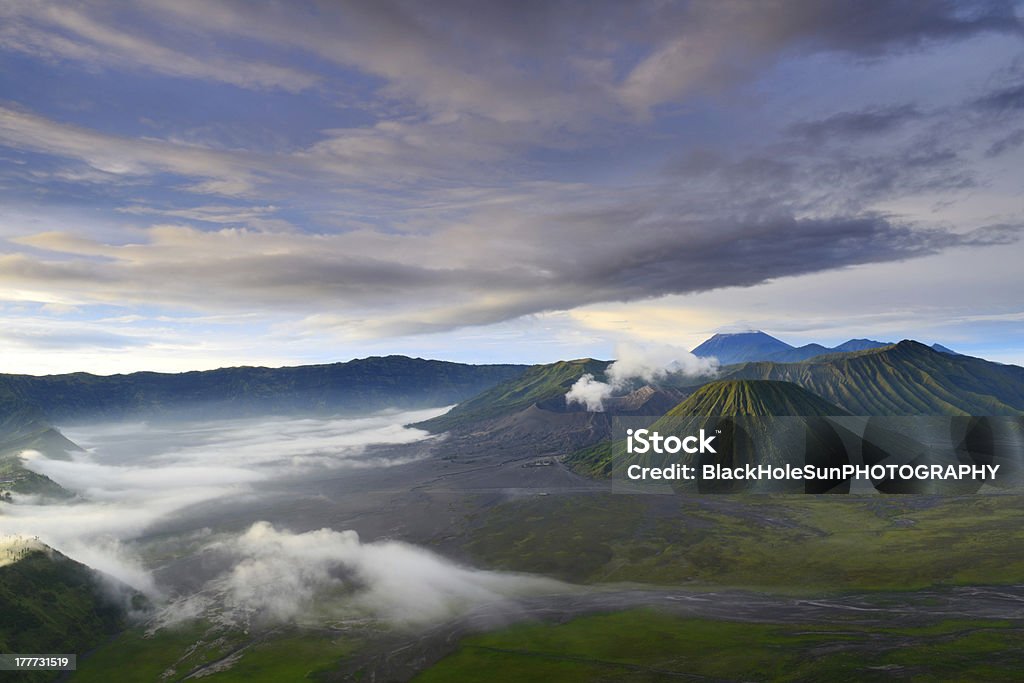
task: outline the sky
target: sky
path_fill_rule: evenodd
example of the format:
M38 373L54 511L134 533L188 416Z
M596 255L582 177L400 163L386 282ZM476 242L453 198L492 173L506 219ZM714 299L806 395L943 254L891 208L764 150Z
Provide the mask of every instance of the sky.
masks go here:
M608 357L619 342L694 346L715 332L761 329L793 344L912 338L1003 362L1024 363L1024 3L916 1L498 2L475 0L286 2L231 0L161 0L60 2L0 0L0 373L120 372L328 362L395 353L468 362L542 362L587 356Z

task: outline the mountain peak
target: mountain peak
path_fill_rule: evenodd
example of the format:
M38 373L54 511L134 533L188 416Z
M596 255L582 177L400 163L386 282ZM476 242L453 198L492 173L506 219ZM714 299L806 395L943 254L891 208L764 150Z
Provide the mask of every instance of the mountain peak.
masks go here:
M1002 365L976 358L945 354L917 341L905 339L895 344L876 349L824 356L803 363L751 363L723 371L723 379L768 379L794 382L855 415L1020 415L1024 410L1024 368Z
M833 348L833 351L844 352L860 351L887 346L892 342L882 342L875 340L864 338L854 338L847 341Z
M829 354L859 352L891 346L891 343L864 338L851 339L838 346L830 348L816 343L811 343L796 347L786 343L760 330L754 330L746 332L716 334L691 351L697 356L708 357L714 356L724 365L747 362L767 361L782 362L798 362Z
M937 343L933 343L930 348L938 352L950 355L958 356L962 354L949 348Z
M935 350L919 341L911 339L905 339L891 346L894 348L907 351L924 352L935 352Z
M730 364L755 359L765 358L773 354L793 349L792 346L761 331L734 333L720 333L713 336L692 350L693 354L702 357L716 357L722 364Z
M712 335L707 341L716 340L735 340L740 339L768 341L789 345L761 330L752 330L733 332L719 332Z

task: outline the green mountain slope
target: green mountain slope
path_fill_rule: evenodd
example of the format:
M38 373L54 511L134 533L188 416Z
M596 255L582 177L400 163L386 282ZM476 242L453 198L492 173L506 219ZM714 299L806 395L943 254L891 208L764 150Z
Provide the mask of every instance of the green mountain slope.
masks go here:
M81 448L68 439L44 419L38 410L22 407L8 413L0 414L0 452L17 449L33 449L42 451L52 458L66 458L68 452L81 450Z
M20 537L0 537L0 651L7 653L64 653L81 655L96 646L123 627L123 609L100 584L96 575L85 566L33 540ZM21 673L18 680L35 681L53 680L56 676L54 672ZM142 596L133 598L137 603Z
M73 443L45 420L38 410L7 403L8 412L0 413L0 493L0 502L6 502L8 491L37 494L58 497L67 497L71 494L47 477L25 469L18 454L25 450L36 450L53 459L65 459L70 452L81 451L80 447Z
M977 358L940 353L918 342L906 340L894 345L852 353L826 355L805 362L784 364L767 362L749 363L724 369L723 377L729 379L761 379L793 382L856 415L1015 415L1024 412L1024 368L990 362Z
M548 401L560 401L564 406L564 396L576 381L585 374L590 374L599 380L604 380L604 373L610 362L586 358L532 366L519 376L495 386L456 406L446 414L415 425L435 433L469 425L481 421L503 417L523 410L537 403Z
M907 341L892 345L842 353L833 353L796 363L763 362L738 364L722 368L719 381L704 384L698 379L675 378L669 381L676 391L691 397L668 412L676 416L782 416L817 417L851 415L886 416L913 415L1017 415L1024 411L1024 368L999 364L972 357L945 355L917 342ZM588 372L601 379L608 364L587 359L534 367L515 380L497 386L455 407L450 413L420 425L433 431L456 429L480 434L483 440L495 429L509 426L496 420L525 411L532 404L550 411L563 404L565 393L579 377ZM591 425L589 430L576 429L572 439L555 439L545 431L544 440L565 444L570 452L567 463L582 474L608 476L613 452L607 434ZM523 428L508 432L525 445ZM875 342L852 340L849 345L867 346ZM816 425L813 432L828 435L828 430ZM588 432L593 442L580 441Z
M709 459L699 455L641 456L627 454L624 442L605 441L573 453L565 462L577 472L590 476L604 477L621 475L628 465L636 463L646 466L664 466L675 462L692 465L718 463L729 466L748 464L780 465L805 452L808 464L845 464L844 440L854 438L845 430L825 420L827 416L849 415L843 409L792 383L760 380L727 380L708 383L650 425L649 429L663 435L687 436L703 430L715 434L717 453ZM824 482L817 488L798 485L809 492L823 492L849 488L839 482ZM721 487L707 486L699 490L754 490L759 487L742 483ZM783 490L778 485L773 490Z
M817 343L811 343L799 347L795 347L760 331L714 335L691 351L696 355L704 357L716 357L723 364L734 364L746 362L769 361L780 363L799 362L830 353L841 353L865 350L887 346L891 344L868 339L851 339L835 347L830 348ZM936 350L949 351L943 347L935 346Z
M848 415L843 409L792 383L766 380L729 380L714 382L704 386L650 427L664 434L673 433L684 436L703 430L716 434L716 453L689 456L684 460L691 465L719 464L728 467L751 465L796 465L839 466L850 463L846 446L857 438L846 429L825 418ZM703 482L695 487L702 492L781 491L813 493L849 492L849 482L838 479L829 481L785 482Z
M665 417L692 416L710 417L717 416L812 416L843 415L847 412L803 388L789 382L760 380L733 380L712 382L703 386L692 395L667 413Z
M419 408L445 405L462 401L494 385L521 375L527 367L512 365L471 365L396 356L366 358L345 363L280 368L242 367L175 374L145 372L110 376L97 376L84 373L50 376L0 375L0 395L38 409L48 419L55 422L89 418L115 419L130 415L163 412L189 412L206 416L213 414L250 415L277 413L331 411L369 411L387 408Z

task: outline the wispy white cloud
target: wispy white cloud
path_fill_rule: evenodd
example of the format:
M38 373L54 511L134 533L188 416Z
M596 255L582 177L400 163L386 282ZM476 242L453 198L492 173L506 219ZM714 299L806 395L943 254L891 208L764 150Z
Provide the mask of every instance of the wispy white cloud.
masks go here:
M176 144L164 140L118 136L51 120L29 112L7 107L0 107L0 143L11 148L35 151L83 161L95 170L114 176L146 175L161 172L235 183L231 188L222 188L221 194L245 194L251 192L255 183L254 169L266 164L254 155Z
M313 87L318 80L315 75L285 66L245 59L226 54L199 54L170 47L144 35L136 29L123 30L76 7L61 3L14 0L4 5L0 27L0 48L26 53L36 57L72 62L80 67L106 68L116 70L148 70L168 76L209 80L252 89L275 88L296 92ZM117 8L107 6L106 19Z
M169 139L116 135L57 121L21 109L0 106L0 145L86 164L86 169L64 168L38 173L39 181L59 180L117 185L162 173L175 174L177 188L191 193L236 198L309 196L317 192L331 194L350 187L361 188L363 195L381 197L397 189L445 188L465 181L466 174L507 157L508 149L485 138L476 142L466 125L387 121L361 128L329 129L319 132L320 138L309 146L285 151L228 149ZM212 214L199 217L192 209L181 215L207 221ZM485 172L497 179L507 174L493 169ZM137 206L127 211L139 213ZM153 182L167 182L157 177Z
M1011 2L978 1L967 12L948 2L858 7L849 3L619 2L515 4L452 0L426 5L402 0L255 4L236 0L148 0L132 5L94 0L70 5L21 2L5 3L0 48L29 66L20 92L0 107L0 193L21 215L0 223L0 299L24 305L49 304L88 318L94 306L142 316L225 316L252 322L251 333L291 330L297 343L345 349L380 340L542 319L554 312L678 295L728 303L749 319L743 298L782 282L868 266L899 283L885 264L919 262L939 253L964 255L990 244L1019 255L1023 215L1015 181L1024 146L1013 145L1021 69L1019 11ZM111 329L104 338L80 326L38 336L39 345L66 342L106 353L135 334ZM163 336L163 347L206 364L239 338L221 331L218 340ZM6 334L21 353L38 331L22 325ZM923 311L932 299L955 296L948 286L898 309ZM167 365L152 355L154 334L132 356ZM43 86L42 73L72 91L66 96ZM999 290L983 312L1005 314ZM595 328L578 318L573 333L589 337ZM249 361L268 358L243 343Z
M826 7L814 1L751 3L736 2L648 3L626 7L614 2L526 6L492 3L441 2L426 8L415 2L343 2L320 5L314 14L274 5L258 6L233 0L213 4L196 0L150 0L150 5L177 19L203 24L223 33L292 46L384 79L383 93L412 100L431 111L445 115L473 113L506 123L527 122L584 128L592 117L616 117L622 108L643 116L654 106L677 101L695 92L712 92L755 75L788 54L831 52L873 56L916 47L931 40L953 40L988 32L1021 33L1011 2L979 2L972 12L959 12L949 3L927 3L910 7L878 5L867 10L842 3Z
M51 460L31 451L23 454L26 468L46 475L79 496L71 503L51 503L24 496L0 517L0 533L36 536L56 549L144 590L156 590L154 582L128 545L155 524L193 505L218 500L245 500L260 482L348 469L393 467L408 462L408 456L368 454L369 445L413 443L430 437L424 431L402 427L406 423L438 415L442 410L382 414L354 419L272 419L173 424L116 423L65 430L68 435L89 450L68 460Z
M340 532L325 528L298 534L280 530L265 522L258 522L236 537L210 547L235 559L232 569L209 585L222 595L228 618L247 624L253 621L290 622L342 617L382 619L399 626L415 627L448 619L481 605L496 605L516 597L564 592L572 588L560 582L541 577L477 570L460 566L426 550L405 543L390 541L363 544L354 530Z
M614 395L623 393L635 387L636 383L656 384L671 376L714 378L718 370L719 364L716 358L697 357L684 347L667 344L649 344L619 343L616 347L614 360L606 370L607 382L597 381L592 374L584 374L565 395L566 404L579 404L592 412L601 412L604 408L604 401Z
M258 495L267 495L267 485L296 477L337 476L347 468L396 467L408 462L408 457L369 449L386 444L407 444L430 438L424 431L402 427L405 423L438 415L442 410L385 413L354 419L272 419L161 424L115 423L82 427L67 433L90 450L65 462L27 453L26 466L54 479L80 496L68 504L47 503L24 495L0 517L0 533L36 537L67 555L151 595L157 605L157 626L203 615L209 609L218 621L245 627L253 623L319 622L342 619L377 619L399 627L419 627L478 608L525 596L573 590L564 584L545 578L471 569L411 544L396 541L362 542L354 531L325 528L297 534L261 521L238 533L206 528L161 541L184 544L207 558L216 558L217 572L198 576L194 590L170 589L146 562L137 540L154 526L180 515L192 505L224 502L240 507L255 498L255 485L264 484Z

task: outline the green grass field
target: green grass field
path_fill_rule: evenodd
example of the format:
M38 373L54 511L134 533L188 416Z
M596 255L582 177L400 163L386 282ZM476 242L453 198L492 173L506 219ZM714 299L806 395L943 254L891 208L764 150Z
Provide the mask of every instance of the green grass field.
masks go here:
M503 504L475 516L467 550L478 565L510 570L543 573L576 583L633 582L666 585L688 584L752 588L778 592L823 592L839 590L910 590L938 585L1014 583L1024 581L1024 501L1020 496L986 495L955 498L920 496L637 496L612 494L581 497L532 497Z
M413 679L418 683L450 683L482 680L591 682L598 681L725 680L788 681L1020 681L1024 631L1005 622L955 621L924 628L887 628L862 631L852 627L816 624L782 626L681 618L645 609L583 617L561 624L528 624L465 639L456 652Z
M129 630L104 645L88 658L80 659L78 671L70 679L77 683L105 683L114 680L125 683L161 681L171 682L184 680L204 667L215 664L202 674L202 680L222 682L249 681L264 682L319 680L322 674L335 668L338 661L352 651L357 642L324 632L283 629L251 635L238 630L219 629L207 623L193 623L185 627L163 629L148 637L138 628ZM219 663L224 667L219 670L215 663Z
M463 546L475 566L541 573L580 583L622 582L686 586L694 590L745 589L771 593L819 595L849 591L907 591L943 585L1019 583L1024 581L1024 505L1018 496L927 497L789 496L636 496L634 495L540 496L518 499L476 513L470 519ZM1024 639L1020 622L946 622L920 628L871 628L849 623L788 625L677 617L647 609L582 617L563 624L526 624L463 640L457 652L423 673L417 681L493 680L498 671L504 680L648 681L678 678L680 674L732 680L1016 680L1024 666ZM129 630L81 661L73 682L108 681L114 671L119 681L178 681L218 661L226 666L203 677L212 681L294 681L324 679L364 643L323 630L288 628L249 634L198 624L182 629L161 631L148 639L137 629Z

